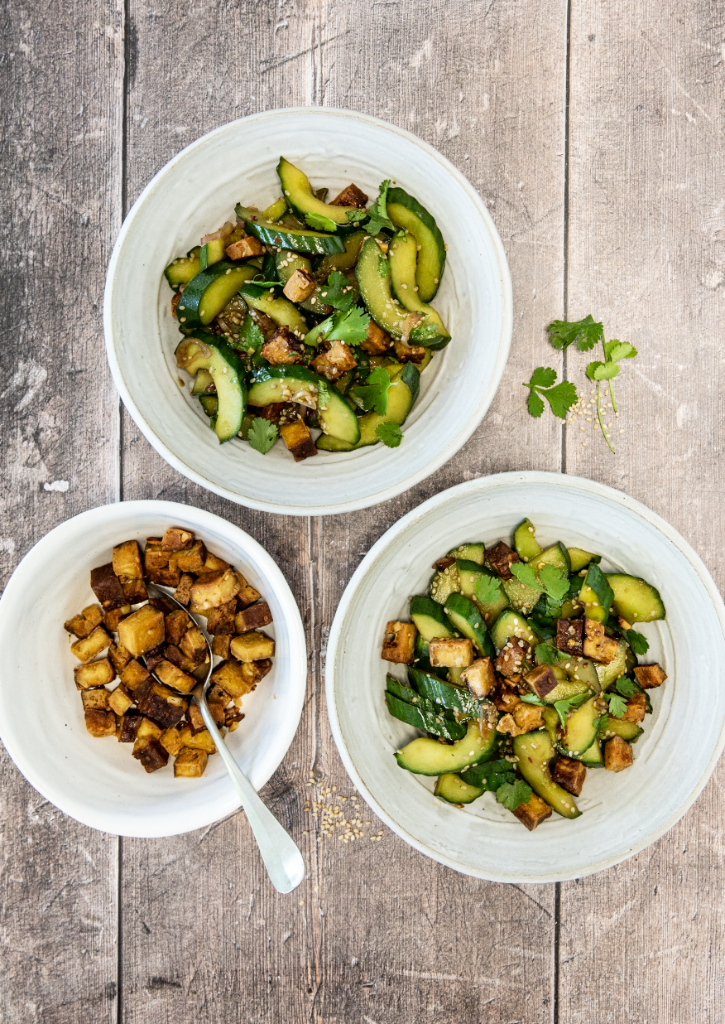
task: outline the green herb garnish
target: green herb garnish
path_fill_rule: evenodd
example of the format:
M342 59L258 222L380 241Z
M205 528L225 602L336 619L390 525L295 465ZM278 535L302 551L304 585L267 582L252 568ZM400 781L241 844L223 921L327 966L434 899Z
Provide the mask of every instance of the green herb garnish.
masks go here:
M569 409L578 399L575 385L568 381L562 381L554 386L557 376L556 370L550 368L540 367L535 369L529 382L524 384L530 391L527 405L529 413L536 418L541 417L545 407L541 396L545 397L554 415L564 420Z
M255 417L250 426L247 433L247 439L250 445L255 449L264 454L269 451L274 444L278 436L278 429L277 425L261 417Z

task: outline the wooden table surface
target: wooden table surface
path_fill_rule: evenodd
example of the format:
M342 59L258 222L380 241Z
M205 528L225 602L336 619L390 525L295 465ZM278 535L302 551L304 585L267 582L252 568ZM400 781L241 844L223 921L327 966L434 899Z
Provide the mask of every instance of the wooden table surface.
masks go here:
M0 371L3 435L1 562L3 583L26 551L54 525L91 506L134 498L168 498L210 509L252 533L281 564L303 612L310 650L308 694L297 739L263 794L304 850L310 875L293 895L281 898L270 887L241 813L197 833L152 842L99 834L65 817L27 784L4 752L1 764L0 1022L167 1024L312 1021L327 1024L566 1024L701 1024L725 1019L723 765L681 822L652 847L609 871L556 886L489 885L442 868L399 841L367 810L364 840L316 839L319 822L305 807L312 794L324 804L354 794L330 735L322 690L326 637L342 591L365 551L392 523L427 497L465 479L509 469L540 469L584 475L628 492L666 518L693 544L721 586L725 580L721 484L723 364L718 323L725 304L725 166L723 150L725 18L716 0L294 0L222 2L9 0L3 18L2 88L4 357ZM106 365L100 307L107 261L125 212L152 175L183 147L216 126L255 111L290 105L324 105L368 112L414 132L446 155L475 185L492 213L508 254L514 286L514 336L509 363L493 406L468 444L438 473L392 502L357 513L309 520L256 513L206 493L163 464L122 408ZM641 351L617 384L623 410L614 457L595 434L527 416L522 385L536 365L554 365L579 381L589 356L570 353L567 367L546 342L544 327L551 319L589 314Z

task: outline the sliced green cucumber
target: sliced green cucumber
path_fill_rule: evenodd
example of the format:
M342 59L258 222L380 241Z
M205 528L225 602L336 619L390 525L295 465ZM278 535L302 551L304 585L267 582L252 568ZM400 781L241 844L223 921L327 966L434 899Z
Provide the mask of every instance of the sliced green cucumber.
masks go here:
M215 387L212 376L209 370L203 369L199 369L196 373L193 387L191 393L194 396L207 393L214 393Z
M537 555L535 561L536 568L540 568L543 565L551 565L559 569L568 575L570 571L570 563L567 549L559 541Z
M567 818L577 818L580 813L572 796L552 780L549 769L549 764L555 754L554 747L547 732L543 730L524 734L513 738L513 751L518 760L518 767L524 779L539 796L561 815Z
M420 635L426 642L436 638L448 638L454 636L454 632L445 613L439 604L428 597L415 596L410 599L410 615Z
M476 563L479 567L483 566L485 558L485 545L479 541L472 543L465 543L448 552L448 557L453 557L465 561Z
M643 579L624 574L607 574L606 578L614 593L613 604L616 612L629 622L643 622L664 619L666 614L665 608L658 590Z
M274 258L276 275L282 285L285 286L296 270L301 270L311 275L312 269L310 260L300 253L282 249L277 252ZM319 316L326 316L332 311L332 307L328 306L321 294L322 290L321 286L317 285L309 297L296 303L302 309Z
M559 667L563 668L569 678L584 684L594 692L599 692L601 686L596 666L589 660L572 656L559 662Z
M593 554L583 549L575 547L567 548L572 573L578 572L587 567L593 560L596 564L601 561L601 556Z
M429 643L418 632L416 636L415 645L415 653L414 664L417 669L426 672L433 671L431 664L430 666Z
M523 616L511 610L505 610L498 618L491 629L491 637L497 651L501 651L509 637L525 640L534 647L539 643L540 638Z
M216 394L210 395L200 395L199 398L200 403L206 415L211 418L216 417L218 410L218 399Z
M369 238L362 244L356 268L356 275L362 298L367 310L375 322L394 338L409 340L411 344L431 344L425 337L417 338L416 329L420 324L421 318L419 314L410 312L400 305L392 295L390 267L388 261L374 238ZM431 348L440 343L433 342Z
M455 805L470 804L484 793L484 788L470 785L464 781L458 773L448 773L439 777L436 783L434 794L445 801Z
M471 599L460 593L455 592L450 594L445 603L444 610L454 629L463 636L471 640L481 656L495 657L495 650L486 626L480 613Z
M197 274L186 286L177 307L176 311L180 326L186 331L194 331L209 324L222 310L243 285L254 277L259 272L255 267L233 264L226 261L220 261Z
M596 740L600 723L601 713L597 708L598 698L593 696L568 716L564 733L557 745L558 751L568 757L577 758L589 749Z
M510 602L503 588L499 587L499 596L489 602L481 603L475 593L473 595L463 590L463 581L461 584L461 592L466 592L466 596L471 596L474 600L482 615L485 621L489 626L494 623L504 611L510 607ZM496 579L500 583L501 581L491 572L483 567L480 575ZM472 573L468 577L467 587L469 585Z
M580 591L578 599L583 608L583 613L585 617L599 622L605 622L608 617L608 611L604 610L594 592L585 582Z
M387 199L388 216L397 227L404 228L414 236L419 249L416 276L419 297L427 303L435 296L442 278L446 259L446 250L443 237L432 215L413 197L399 187L388 188Z
M295 365L262 366L255 370L255 382L249 391L249 405L263 407L279 402L297 402L317 410L319 425L324 432L338 438L346 444L353 446L360 438L359 422L352 407L344 397L323 378L304 367ZM325 394L327 403L324 408L317 407L320 393Z
M446 716L442 710L436 710L430 707L427 702L419 699L418 703L410 703L399 698L389 690L386 690L385 699L387 707L391 715L401 721L424 732L431 733L444 739L459 741L466 735L466 726Z
M478 718L481 712L482 703L473 696L467 688L454 685L439 678L434 671L425 671L412 666L408 666L408 676L411 686L423 697L435 705L457 713L468 718Z
M198 336L185 338L176 349L177 365L193 375L200 370L208 370L216 387L216 396L218 403L214 428L221 444L237 435L241 427L246 405L246 386L243 366L237 354L219 337L200 332Z
M469 721L465 737L450 745L445 745L427 737L417 738L394 754L400 767L417 774L433 776L457 772L484 759L497 744L496 730L487 725L481 727L478 721Z
M282 218L288 209L286 201L284 197L281 197L276 200L261 213L261 217L266 220L275 223Z
M367 217L366 211L352 206L333 206L325 203L317 198L307 177L302 170L296 167L282 156L277 166L277 171L286 201L299 217L312 227L321 228L327 231L335 231L338 226L359 222Z
M623 640L619 640L619 649L613 660L608 664L597 664L596 669L602 689L606 689L610 686L619 678L627 673L628 669L628 660L629 644Z
M240 293L250 307L269 316L278 326L286 326L298 337L303 338L308 330L306 321L295 305L282 295L277 293L275 289L269 289L250 283L240 288Z
M190 281L199 273L200 267L200 257L198 251L194 256L180 257L174 260L165 269L164 274L170 286L176 290L182 285L186 285Z
M393 422L402 426L411 410L418 396L420 384L420 373L413 363L407 363L400 369L396 369L392 379L392 384L388 391L388 405L387 412L384 416L372 411L365 413L360 419L360 447L380 443L376 432L379 425L385 422Z
M573 679L569 679L563 671L557 666L552 666L552 669L559 680L556 687L552 690L542 699L548 704L553 706L557 702L561 700L566 700L584 693L591 692L591 688L585 683L579 680Z
M539 600L541 596L541 591L527 585L514 577L509 580L501 580L502 587L510 603L514 610L523 614L527 614L531 613Z
M227 237L215 239L201 246L200 257L200 270L204 270L208 267L218 262L224 258L225 253L225 249L228 244L228 235Z
M423 327L427 328L427 336L428 344L444 347L436 343L441 342L447 344L450 340L450 335L439 314L429 305L420 299L416 277L417 248L416 239L411 233L401 230L394 235L389 247L388 258L393 292L402 306L409 311L422 314L426 319L417 331L418 337L422 336L421 332Z
M337 271L341 272L352 269L356 265L361 246L367 234L362 230L356 230L344 236L343 241L345 249L344 253L339 253L325 256L317 269L318 279L326 280L330 273Z
M595 739L593 743L583 754L579 755L576 759L582 762L586 767L603 767L603 756L599 739Z
M600 736L604 741L611 736L619 736L626 741L633 744L643 734L644 730L640 727L638 723L627 721L610 716L604 716L600 725Z
M485 574L481 565L474 561L465 560L461 558L457 558L456 565L460 587L460 592L471 598L475 598L476 586L478 582Z
M536 540L535 532L535 528L529 519L525 518L519 525L514 532L514 547L521 560L525 562L529 562L542 552L542 549Z
M461 585L457 565L455 562L445 569L437 571L432 578L429 589L430 597L438 603L444 605L452 593L460 592Z
M343 253L345 249L342 239L338 236L275 223L267 220L260 214L245 207L238 203L235 209L237 215L244 223L247 232L267 245L317 255Z

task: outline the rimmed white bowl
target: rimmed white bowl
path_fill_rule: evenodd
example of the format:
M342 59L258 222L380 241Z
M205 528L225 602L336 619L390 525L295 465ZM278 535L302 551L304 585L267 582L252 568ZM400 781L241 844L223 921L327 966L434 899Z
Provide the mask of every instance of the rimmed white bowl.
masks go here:
M0 738L23 775L46 798L70 816L94 828L126 836L154 837L178 834L211 824L234 811L239 805L220 757L211 757L202 779L176 779L168 768L147 775L131 755L131 746L109 738L94 738L86 731L80 697L74 684L73 669L78 663L71 653L63 622L96 599L88 584L91 567L109 562L112 547L126 539L159 535L170 524L193 530L214 553L234 564L263 595L272 610L276 652L272 671L242 703L245 716L238 730L227 735L228 745L255 787L260 788L278 767L296 732L304 699L307 670L305 637L300 614L288 584L269 554L241 529L208 512L178 503L151 500L126 502L95 508L60 524L33 547L16 568L0 601Z
M227 124L196 141L167 164L146 187L124 222L110 261L104 301L104 327L109 364L125 405L150 444L178 471L217 494L254 508L286 514L324 514L355 510L386 500L419 482L449 460L474 431L493 399L508 355L512 326L510 277L503 247L483 201L468 181L440 153L410 133L372 117L353 112L318 108L294 108L268 111ZM172 293L162 275L166 265L232 216L237 200L264 207L280 194L275 167L281 154L302 166L315 185L328 185L332 194L354 181L374 198L381 180L389 177L415 195L434 215L449 245L445 274L435 301L454 339L423 374L421 395L404 428L405 440L396 450L380 445L345 454L322 453L297 465L280 444L264 456L237 439L220 447L197 400L180 387L173 352L181 337L169 310Z
M725 608L716 587L700 558L671 526L640 503L615 490L584 479L545 473L507 473L467 482L433 497L397 522L370 550L346 588L331 630L326 663L326 697L333 734L346 767L356 785L383 820L408 843L438 861L466 874L501 882L550 882L584 876L619 862L661 837L690 807L711 774L725 742ZM603 565L643 577L659 588L668 611L666 620L641 626L651 645L646 658L661 662L669 677L662 687L650 692L655 713L645 719L645 733L634 747L635 765L620 774L590 769L578 804L584 813L573 822L554 815L530 834L487 793L467 809L453 808L432 795L434 781L399 769L392 753L418 733L388 715L383 697L387 664L380 659L380 646L386 621L409 617L408 597L426 591L434 560L463 541L482 540L488 545L507 537L525 516L537 526L537 538L546 545L558 540L603 554Z

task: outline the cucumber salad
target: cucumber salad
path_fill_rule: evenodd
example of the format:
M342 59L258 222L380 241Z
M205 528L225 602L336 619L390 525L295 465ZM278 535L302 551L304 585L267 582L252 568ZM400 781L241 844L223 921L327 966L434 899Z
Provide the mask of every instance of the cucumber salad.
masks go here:
M382 659L406 667L406 680L388 673L385 698L389 714L424 733L394 754L401 769L437 778L435 795L455 805L469 804L489 791L531 831L553 813L572 819L581 815L574 798L581 794L588 769L624 770L633 764L633 748L652 709L648 692L668 678L659 664L638 664L650 646L636 625L665 618L665 608L658 590L643 579L621 573L604 573L600 567L601 556L559 543L542 550L533 524L526 518L514 531L513 548L502 541L487 549L483 543L465 543L437 561L428 594L410 598L410 621L388 621L382 648Z
M340 452L380 443L396 448L402 440L401 428L417 398L422 374L436 350L446 347L451 335L431 304L443 276L447 247L433 217L418 200L389 180L382 182L377 199L368 207L368 196L353 183L328 203L326 188L314 189L304 172L281 156L277 168L282 196L263 211L240 203L235 206L236 219L208 235L186 255L173 260L163 273L175 293L170 306L184 337L176 349L177 365L194 378L191 394L198 398L221 444L238 436L264 454L281 438L297 462L321 451Z

